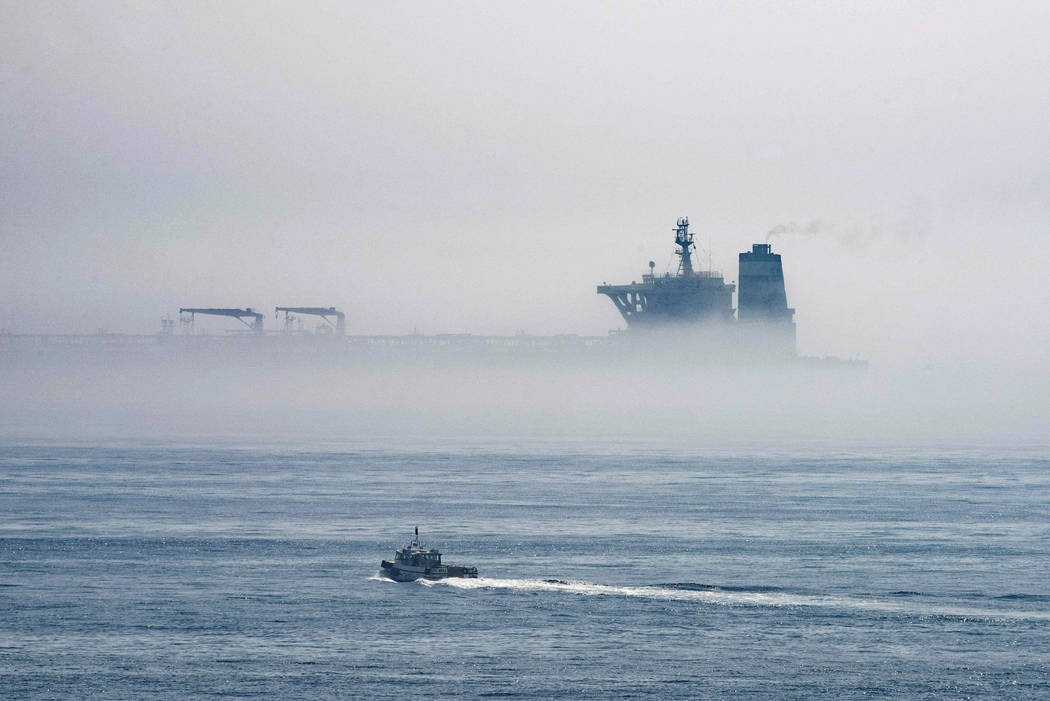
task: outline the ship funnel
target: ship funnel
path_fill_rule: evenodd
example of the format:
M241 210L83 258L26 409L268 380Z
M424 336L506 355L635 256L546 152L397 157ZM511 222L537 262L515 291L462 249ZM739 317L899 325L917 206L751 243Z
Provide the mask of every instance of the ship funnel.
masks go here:
M739 254L737 321L748 324L765 324L770 334L772 342L794 355L796 347L795 325L793 319L795 309L787 306L785 287L781 256L772 252L771 244L757 244L752 245L752 251Z

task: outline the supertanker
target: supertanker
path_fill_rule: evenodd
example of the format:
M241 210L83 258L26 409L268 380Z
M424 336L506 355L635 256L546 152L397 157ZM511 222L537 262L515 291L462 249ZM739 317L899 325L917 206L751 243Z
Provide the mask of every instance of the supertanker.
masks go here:
M164 318L160 334L16 334L0 330L0 350L11 352L23 347L35 353L50 348L74 348L81 353L117 346L158 347L175 348L192 355L226 349L288 357L288 353L336 355L365 362L407 361L426 356L457 357L469 361L481 358L554 358L559 362L633 358L645 361L675 358L689 362L751 363L756 361L864 369L865 361L799 357L796 350L795 310L787 305L782 259L767 242L753 244L750 251L739 253L738 286L727 282L721 273L694 265L695 246L688 219L682 217L673 229L677 271L657 275L653 261L638 283L597 285L597 293L610 298L628 327L602 336L559 335L535 336L522 333L506 336L484 336L465 334L348 335L347 315L333 306L276 306L275 315L284 313L284 327L275 331L264 330L264 314L250 307L185 307L179 309L179 320ZM223 334L200 333L194 324L198 314L236 319L243 326ZM312 317L322 320L315 330L304 329L304 319ZM737 307L733 308L733 292L737 292Z

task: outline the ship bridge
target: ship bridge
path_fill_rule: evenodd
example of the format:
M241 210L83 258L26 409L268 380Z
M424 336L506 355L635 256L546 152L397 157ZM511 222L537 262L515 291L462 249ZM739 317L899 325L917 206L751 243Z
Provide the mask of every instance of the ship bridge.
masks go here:
M678 219L675 234L676 255L680 256L677 274L654 275L655 262L649 261L650 273L642 275L642 281L621 285L599 285L596 293L606 295L611 299L630 328L651 327L667 324L696 323L707 321L731 321L733 317L732 296L736 286L725 282L722 274L714 271L698 271L693 268L692 257L695 246L687 217Z

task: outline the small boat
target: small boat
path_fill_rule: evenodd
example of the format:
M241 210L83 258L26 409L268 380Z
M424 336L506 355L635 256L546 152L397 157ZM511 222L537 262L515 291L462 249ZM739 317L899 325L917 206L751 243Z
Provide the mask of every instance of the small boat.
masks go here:
M398 582L406 582L420 579L437 580L447 578L478 578L477 568L473 567L442 564L440 550L424 548L420 545L417 525L414 539L407 547L396 549L394 561L382 560L381 567L384 575Z

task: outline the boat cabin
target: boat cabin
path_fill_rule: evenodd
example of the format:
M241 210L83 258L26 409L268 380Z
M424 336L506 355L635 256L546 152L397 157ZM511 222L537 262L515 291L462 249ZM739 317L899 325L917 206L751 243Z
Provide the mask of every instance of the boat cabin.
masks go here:
M423 567L436 567L441 565L441 552L435 549L427 550L412 548L403 548L396 551L395 562L408 565Z

